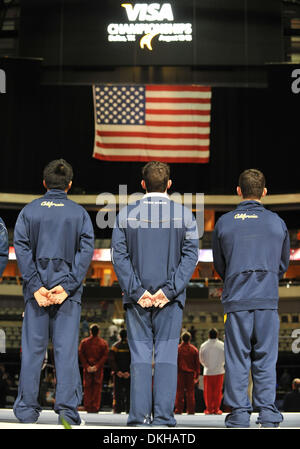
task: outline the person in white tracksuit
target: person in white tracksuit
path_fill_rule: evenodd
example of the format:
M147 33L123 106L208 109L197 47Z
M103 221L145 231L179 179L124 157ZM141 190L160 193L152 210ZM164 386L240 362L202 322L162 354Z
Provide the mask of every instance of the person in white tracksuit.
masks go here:
M203 374L204 390L204 400L206 405L205 414L222 414L220 407L222 399L222 390L225 370L224 367L225 360L224 355L224 343L218 339L218 333L216 329L211 329L209 332L209 339L200 346L199 355L200 362L204 368Z

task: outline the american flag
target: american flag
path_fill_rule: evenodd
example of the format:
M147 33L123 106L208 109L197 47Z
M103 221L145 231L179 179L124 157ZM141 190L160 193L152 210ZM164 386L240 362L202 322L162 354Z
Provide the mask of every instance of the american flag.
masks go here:
M101 160L118 161L144 161L157 160L165 162L204 163L209 162L210 133L211 87L195 85L95 85L93 87L95 118L95 139L93 156Z

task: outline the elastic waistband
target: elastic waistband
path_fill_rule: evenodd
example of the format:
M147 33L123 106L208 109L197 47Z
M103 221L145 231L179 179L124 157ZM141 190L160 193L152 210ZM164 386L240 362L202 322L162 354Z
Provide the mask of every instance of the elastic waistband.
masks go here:
M227 299L226 301L222 302L224 309L224 313L228 313L233 312L251 310L255 310L262 309L260 310L271 309L278 309L278 298L267 299L265 298L257 298L253 299L243 299L235 300L231 301Z

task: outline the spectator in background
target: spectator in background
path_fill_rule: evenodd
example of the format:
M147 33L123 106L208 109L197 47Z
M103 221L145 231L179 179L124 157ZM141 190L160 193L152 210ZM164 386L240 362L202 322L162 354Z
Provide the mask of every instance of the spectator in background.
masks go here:
M283 390L288 391L289 391L291 384L291 380L292 382L291 376L286 368L285 368L279 380L279 385Z
M114 382L114 388L113 407L114 413L120 413L124 411L129 414L130 402L130 362L131 360L129 347L127 339L127 331L123 328L120 332L120 340L114 343L109 352L109 364L111 368Z
M196 403L195 408L195 412L198 413L203 413L206 407L205 404L203 390L204 390L203 383L203 374L200 374L198 383L196 384L195 393L195 401Z
M6 397L8 393L9 385L9 377L7 373L6 374L5 366L2 364L0 364L0 408L4 408L6 405Z
M109 304L107 300L103 300L105 301L101 301L100 304L101 313L100 320L102 322L106 321L108 312L108 308Z
M118 326L112 322L110 326L108 327L109 341L109 346L113 345L118 339L118 335L119 331L120 330Z
M89 325L87 320L85 319L87 318L83 318L82 323L82 332L84 337L87 337L89 334Z
M225 364L224 355L224 343L218 339L218 333L216 329L211 329L209 332L209 337L207 341L203 343L200 347L199 355L200 361L204 368L203 376L204 390L204 400L206 405L205 414L222 414L220 407L222 399L222 389L224 377L224 362Z
M8 242L8 233L5 225L2 219L0 217L0 278L1 278L7 264L8 260L9 245Z
M181 335L184 334L184 333L188 332L187 328L183 327L182 327L181 331ZM181 340L181 336L180 336L179 342Z
M300 412L300 380L299 378L295 378L292 382L292 391L288 393L287 394L284 399L282 408L284 412Z
M47 406L53 408L55 403L55 388L56 380L52 372L49 372L43 380L42 378L40 389L40 404L43 406Z
M200 372L199 353L197 348L191 344L191 335L188 331L181 335L182 341L178 348L178 371L177 390L175 404L175 414L181 414L184 410L184 395L186 398L186 412L189 414L195 414L195 385L199 381Z
M196 343L196 335L197 331L193 325L188 330L188 331L191 335L191 341L192 345L194 343Z
M90 336L83 339L80 344L79 349L79 357L83 367L84 406L86 411L92 413L96 413L99 411L101 403L101 398L103 379L104 365L107 359L109 350L108 343L103 338L99 337L99 326L93 323L90 327Z
M45 395L43 390L44 384L44 380L46 379L42 378L45 376L46 369L48 362L48 349L47 347L45 354L45 355L41 369L40 383L38 400L41 406L43 406L45 401L44 400ZM48 405L47 403L46 405Z

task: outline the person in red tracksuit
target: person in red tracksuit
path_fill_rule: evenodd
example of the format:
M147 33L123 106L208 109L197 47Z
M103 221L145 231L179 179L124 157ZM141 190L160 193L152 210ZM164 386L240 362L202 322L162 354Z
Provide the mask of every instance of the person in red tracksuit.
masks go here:
M99 327L96 323L90 326L90 336L83 339L80 344L79 349L79 357L83 367L84 406L86 411L92 413L96 413L100 410L103 377L103 370L105 362L107 359L109 350L108 343L102 338L98 336L99 332Z
M195 384L199 381L200 372L199 353L197 348L190 343L191 339L191 334L188 332L184 332L181 337L182 341L178 348L178 375L177 390L175 404L175 414L181 414L184 409L184 394L186 394L186 412L189 414L195 414Z

